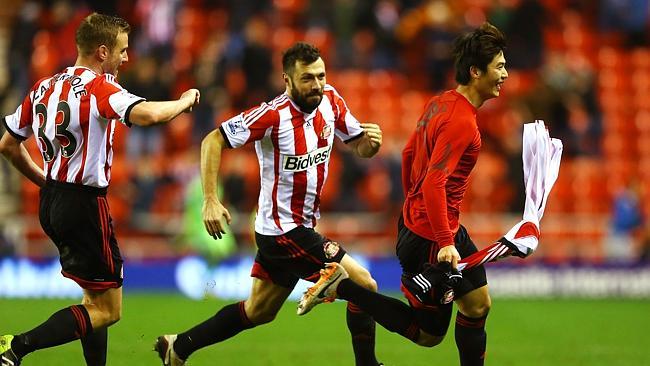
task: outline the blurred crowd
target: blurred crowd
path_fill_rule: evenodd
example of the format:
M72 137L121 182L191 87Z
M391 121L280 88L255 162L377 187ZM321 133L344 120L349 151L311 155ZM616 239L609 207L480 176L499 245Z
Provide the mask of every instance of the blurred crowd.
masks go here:
M384 216L389 232L401 204L400 163L402 147L429 96L454 86L450 46L455 36L488 20L505 32L508 39L507 64L510 76L499 99L490 102L478 113L484 148L465 203L465 212L487 214L520 213L524 202L520 149L522 122L545 119L552 136L561 138L565 145L563 167L549 212L603 214L622 212L616 200L632 188L638 204L638 224L632 225L637 238L644 237L645 215L650 205L642 168L650 165L650 150L639 147L629 157L615 141L607 144L611 114L604 106L607 82L600 73L617 54L624 59L634 52L648 52L648 0L466 0L454 1L432 0L122 0L112 1L26 0L12 2L3 12L6 38L0 76L0 112L11 113L33 82L75 62L74 32L80 20L92 11L121 15L132 25L128 63L120 70L119 81L127 90L152 100L171 99L190 86L202 91L199 109L162 128L132 129L121 127L116 133L111 207L116 221L134 229L149 227L156 215L181 215L187 208L185 190L198 174L198 154L201 138L230 116L270 99L284 90L280 63L282 51L300 39L319 46L328 69L328 81L341 92L356 118L380 123L385 132L385 145L378 158L361 162L338 144L322 204L323 212L373 212ZM259 184L257 162L251 148L226 152L221 172L225 200L233 211L249 214L255 209ZM33 198L36 192L26 184L12 184L6 162L0 162L0 190ZM650 124L648 100L624 116ZM639 126L628 134L650 137L647 127ZM34 213L35 206L22 203L16 209ZM586 225L585 229L603 233L603 228Z

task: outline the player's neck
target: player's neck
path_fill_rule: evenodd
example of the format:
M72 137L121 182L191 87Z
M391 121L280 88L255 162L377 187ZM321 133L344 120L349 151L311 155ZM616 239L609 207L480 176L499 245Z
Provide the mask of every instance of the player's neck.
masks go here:
M102 64L93 59L87 58L86 58L79 56L76 61L74 66L77 67L85 67L98 74L103 74L103 70L101 65Z
M474 107L478 109L482 105L485 100L481 96L479 92L475 88L470 85L458 85L455 92L457 92L465 97Z

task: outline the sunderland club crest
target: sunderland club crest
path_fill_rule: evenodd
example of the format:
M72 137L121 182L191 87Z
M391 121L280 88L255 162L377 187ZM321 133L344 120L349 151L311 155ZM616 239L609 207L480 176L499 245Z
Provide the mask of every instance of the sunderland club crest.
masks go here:
M454 300L455 294L453 289L448 289L443 295L441 299L440 303L444 305L444 304L448 304L450 303Z
M326 139L330 136L332 131L331 127L327 124L325 124L320 134L320 139Z
M336 242L328 241L323 244L323 247L324 253L327 259L331 259L335 257L339 252L340 248L339 244Z

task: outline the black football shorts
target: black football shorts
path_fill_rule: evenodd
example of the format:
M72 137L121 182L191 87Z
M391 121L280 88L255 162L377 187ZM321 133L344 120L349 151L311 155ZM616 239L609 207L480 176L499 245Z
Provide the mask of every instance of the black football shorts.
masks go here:
M255 236L258 249L251 275L257 278L268 280L277 285L292 289L300 278L314 282L320 277L319 271L323 268L325 263L341 261L346 252L339 244L321 235L313 229L299 226L282 235L276 236L269 236L256 233Z
M398 234L396 251L404 276L412 277L422 272L426 263L437 263L438 248L435 242L422 237L414 233L404 225L403 219L401 215L398 222ZM452 303L444 305L432 302L422 303L407 291L406 287L402 285L402 289L410 304L417 310L419 322L423 330L430 334L442 336L446 333L452 313ZM459 298L473 290L487 285L487 277L483 265L462 272L463 278L460 284L454 288L455 298ZM455 245L462 259L478 251L464 226L460 225L459 229L454 238Z
M98 291L122 286L122 259L114 233L106 195L106 189L49 180L40 192L40 205L39 216L41 224L45 232L55 244L59 252L63 276L72 279L85 289Z

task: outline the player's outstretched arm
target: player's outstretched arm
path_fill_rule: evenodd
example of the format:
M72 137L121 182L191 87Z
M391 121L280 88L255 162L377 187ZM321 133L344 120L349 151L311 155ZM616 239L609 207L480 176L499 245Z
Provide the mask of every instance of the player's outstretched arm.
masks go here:
M141 126L147 126L162 123L169 122L183 112L190 112L194 106L198 104L200 99L200 92L196 89L189 89L183 93L178 100L168 101L146 101L135 105L129 115L129 122Z
M214 239L221 238L225 231L226 223L230 224L231 217L228 211L221 203L217 195L218 179L218 174L222 151L226 143L220 130L214 130L203 139L201 147L201 179L204 198L202 213L205 227L208 232Z
M16 138L6 131L0 140L0 153L18 170L31 181L40 187L45 186L45 180L43 171L31 158L27 150L22 143L22 141Z
M362 137L350 142L350 146L358 157L369 158L376 154L381 146L382 142L382 132L379 125L370 123L363 123L360 124L364 131L364 135Z

